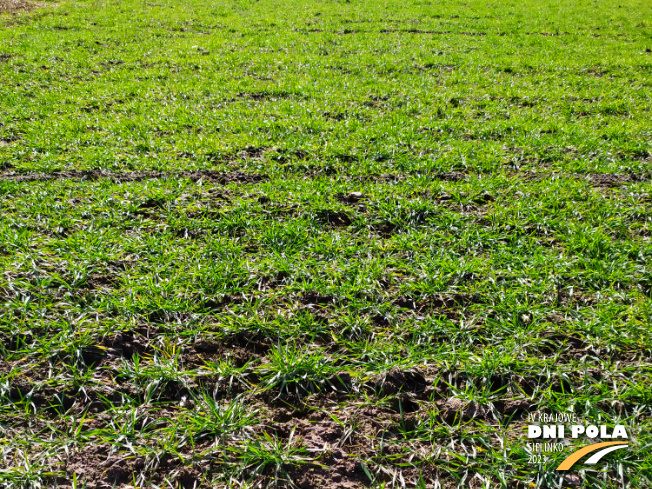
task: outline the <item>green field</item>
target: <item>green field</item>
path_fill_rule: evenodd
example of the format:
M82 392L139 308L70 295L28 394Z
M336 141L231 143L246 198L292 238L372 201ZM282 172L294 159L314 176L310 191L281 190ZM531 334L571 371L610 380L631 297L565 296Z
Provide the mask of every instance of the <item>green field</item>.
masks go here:
M652 488L652 111L652 2L631 0L439 1L115 0L47 2L32 10L11 11L12 0L0 4L0 121L0 488L395 488ZM626 425L631 447L569 474L554 470L572 449L529 463L526 413L575 413L587 422Z

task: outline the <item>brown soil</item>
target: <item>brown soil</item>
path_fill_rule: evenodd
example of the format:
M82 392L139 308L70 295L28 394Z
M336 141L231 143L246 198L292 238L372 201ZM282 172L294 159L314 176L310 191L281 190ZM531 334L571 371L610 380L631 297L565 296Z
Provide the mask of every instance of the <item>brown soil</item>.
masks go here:
M318 215L319 219L326 224L336 227L346 227L352 224L352 218L345 212L338 211L326 209L319 212Z
M142 354L151 352L150 341L148 338L141 333L134 331L123 331L111 336L105 337L102 341L102 346L111 354L129 359L133 357L134 354L142 355Z
M322 295L318 293L313 291L308 292L304 293L300 300L302 304L309 306L312 305L326 305L331 304L335 302L335 297L328 295Z
M360 192L351 192L347 194L342 194L340 193L336 195L336 198L342 202L350 205L355 204L363 200L366 197Z
M483 302L481 297L476 295L460 293L461 294L441 295L441 294L427 298L418 300L410 297L398 297L393 303L397 308L406 309L419 312L437 310L446 310L455 308L464 307L474 304L478 304Z
M211 340L205 339L199 339L189 348L183 351L187 362L201 365L206 360L214 360L218 358L230 359L237 368L242 367L247 363L259 359L268 352L271 347L271 343L253 334L243 332L228 338ZM213 385L217 379L209 375L207 376L200 376L199 380L208 385Z
M373 231L377 233L384 238L389 238L394 234L400 231L400 227L393 223L386 221L380 223L372 225L371 228Z
M556 392L573 388L568 382L559 378L524 378L511 375L489 379L479 379L468 374L447 374L433 369L403 369L394 367L371 380L370 389L379 397L390 396L384 406L363 406L355 409L355 401L337 415L347 426L356 425L356 429L350 432L328 415L328 410L350 398L351 378L346 372L338 375L341 388L320 392L302 400L295 408L263 401L263 408L268 414L258 429L287 440L294 428L293 440L316 458L316 462L288 467L290 477L297 487L329 487L347 489L369 487L369 480L359 460L379 455L369 450L369 438L382 438L392 442L381 448L382 455L396 457L396 462L407 464L399 469L406 480L415 480L419 470L409 466L407 447L400 441L399 425L412 430L422 422L427 404L434 403L438 420L454 425L471 421L482 423L492 419L489 406L453 397L451 392L433 388L433 375L441 377L447 375L449 383L459 387L468 382L492 382L492 391L503 385L515 383L526 391L549 383ZM88 489L110 486L123 487L142 476L156 483L169 474L177 488L202 487L202 477L211 475L217 468L207 460L186 467L180 458L164 454L156 466L151 466L151 460L118 451L108 445L89 445L72 452L64 462L66 475L57 479L60 487L71 489L73 474L87 482ZM204 337L185 347L183 353L184 361L196 360L199 365L205 359L230 356L239 364L261 357L270 347L269 339L260 334L245 331L228 337L217 334ZM101 348L87 348L83 353L85 364L108 362L118 356L126 358L152 350L150 344L161 331L141 328L133 331L118 332L101 340ZM86 400L80 402L81 394L73 391L65 393L64 408L70 408L76 400L80 409L92 403L90 413L100 413L89 419L89 430L105 426L99 394L115 403L120 403L121 391L106 386L102 392L89 389ZM230 387L228 379L201 375L189 389L211 390L218 399L230 398L244 391L235 383ZM30 394L35 384L16 378L11 385L11 398L29 396L36 405L43 406L57 394L56 389L41 388ZM511 391L514 397L506 394L504 401L493 402L496 410L503 415L519 419L535 406L534 402ZM157 401L180 401L189 392L179 383L171 382L161 388ZM338 299L311 291L300 296L301 303L328 306ZM584 344L582 339L568 334L558 338L551 334L548 338L579 346ZM428 466L422 465L426 479L433 477ZM424 453L433 449L429 442L421 445ZM170 411L161 411L161 417L173 417ZM1 337L2 342L10 342L11 338ZM47 378L47 369L40 377Z
M103 274L97 273L89 276L86 282L85 287L92 290L110 289L114 287L120 280L118 276L107 274Z
M19 182L26 182L65 179L95 180L102 179L110 179L116 182L129 182L160 178L189 178L194 181L205 180L220 184L225 184L233 182L242 183L255 183L269 180L269 176L262 174L258 174L238 172L227 173L210 170L201 170L173 172L139 171L120 173L105 172L100 170L73 170L69 171L60 171L48 173L22 174L11 172L0 174L0 180L5 180Z
M130 454L112 453L110 445L90 445L72 454L66 464L66 471L72 479L73 474L85 481L85 486L89 489L104 487L122 487L130 483L141 474L150 474L146 462L143 457ZM162 476L170 476L176 482L175 487L186 489L200 487L200 482L203 477L204 472L200 466L184 467L179 458L165 453L157 463L157 470L150 477L160 483ZM61 487L70 487L67 483L72 482L62 478L58 481Z
M274 274L261 277L257 282L259 290L264 291L270 290L285 285L286 281L290 278L290 274L285 271L279 271Z
M598 187L616 187L626 183L645 181L649 181L649 176L640 174L623 175L619 174L590 174L588 177L592 185Z
M482 418L484 414L483 410L475 401L467 402L457 398L449 398L451 399L439 401L435 404L439 412L438 417L443 421L449 424L453 424L462 421L466 421L478 417Z
M418 423L418 417L414 414L398 414L396 411L374 406L366 406L356 409L346 410L339 419L351 422L357 427L352 431L337 423L321 410L305 413L281 409L277 410L273 422L264 427L271 434L287 439L293 430L294 439L316 457L316 464L299 465L290 470L290 477L295 485L300 488L324 487L342 489L353 489L369 487L370 481L360 462L360 458L367 459L373 455L374 451L369 449L369 437L381 437L391 440L398 440L397 424L413 427ZM382 454L395 456L397 461L409 462L400 443L391 443L380 450ZM408 484L418 475L418 471L408 463L400 469ZM385 474L379 473L380 480L390 481ZM423 445L423 450L427 452L430 446Z
M457 34L465 36L484 36L488 35L484 32L461 32L447 31L425 30L417 29L411 28L413 29L383 29L378 32L384 34L395 33L418 34L445 35L452 35Z
M503 415L508 416L514 416L516 417L521 416L535 407L534 403L526 399L516 399L505 402L499 402L495 403L496 407Z
M384 395L393 395L402 392L407 392L418 393L422 392L426 389L427 383L425 378L419 371L404 371L398 367L394 367L388 371L379 375L374 379L376 389Z

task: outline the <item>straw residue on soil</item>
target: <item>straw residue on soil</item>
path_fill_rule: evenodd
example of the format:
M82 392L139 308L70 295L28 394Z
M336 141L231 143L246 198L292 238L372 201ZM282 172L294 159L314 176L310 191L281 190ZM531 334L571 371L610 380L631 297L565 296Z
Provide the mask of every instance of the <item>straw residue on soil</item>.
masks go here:
M20 11L26 11L41 7L42 5L37 3L31 2L24 0L0 0L0 14L5 13L12 13Z

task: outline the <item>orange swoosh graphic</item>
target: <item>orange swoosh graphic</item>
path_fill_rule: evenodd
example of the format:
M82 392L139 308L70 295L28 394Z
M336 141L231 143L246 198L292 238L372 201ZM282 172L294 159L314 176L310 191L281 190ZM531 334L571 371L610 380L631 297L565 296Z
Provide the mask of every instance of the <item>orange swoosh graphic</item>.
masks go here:
M568 470L580 459L587 454L599 449L605 447L616 445L627 445L627 442L604 442L587 446L575 452L568 457L557 467L556 471L563 471Z

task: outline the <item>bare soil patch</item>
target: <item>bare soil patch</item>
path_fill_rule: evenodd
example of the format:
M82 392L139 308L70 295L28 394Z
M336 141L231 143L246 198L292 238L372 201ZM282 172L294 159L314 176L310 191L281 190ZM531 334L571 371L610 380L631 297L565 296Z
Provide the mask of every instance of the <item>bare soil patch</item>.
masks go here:
M444 35L453 35L457 34L465 36L485 36L488 34L484 32L456 32L452 31L426 30L411 28L413 29L383 29L379 31L382 34L396 33L415 34L421 34Z
M0 14L5 13L13 13L21 11L28 11L37 8L43 7L43 5L37 3L31 2L24 0L0 0Z
M404 371L398 367L394 367L386 372L377 376L374 380L375 388L384 395L394 395L401 392L421 393L427 388L427 381L423 374L418 371Z
M592 185L596 187L617 187L623 184L628 183L644 181L649 181L649 175L639 174L622 175L620 174L589 174L589 180Z
M66 472L71 476L76 475L86 482L86 487L90 488L111 487L121 487L131 482L141 474L148 474L148 469L145 458L131 454L117 453L112 453L110 445L90 445L71 455L66 465ZM178 458L166 453L156 464L158 470L153 476L159 483L161 478L160 474L172 475L172 479L179 485L175 487L186 488L199 487L203 472L201 467L184 467ZM61 480L59 484L66 484L67 480Z
M124 331L107 337L102 340L102 346L108 349L109 353L129 359L133 357L134 354L143 355L141 354L151 352L150 340L140 332L130 331Z
M48 173L22 174L11 172L0 175L0 180L5 180L19 182L26 182L68 179L90 180L109 179L119 183L126 182L135 182L144 180L170 177L181 178L189 178L194 181L206 180L221 184L234 182L241 183L255 183L269 180L269 176L262 174L235 172L228 173L209 170L196 170L176 172L138 171L121 173L117 172L106 172L99 170L72 170L70 171L59 171Z
M318 214L320 220L325 224L329 224L334 227L346 227L352 224L352 218L347 213L328 209L320 210Z

